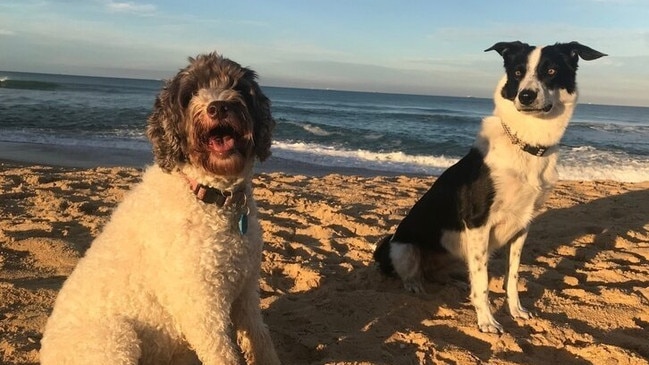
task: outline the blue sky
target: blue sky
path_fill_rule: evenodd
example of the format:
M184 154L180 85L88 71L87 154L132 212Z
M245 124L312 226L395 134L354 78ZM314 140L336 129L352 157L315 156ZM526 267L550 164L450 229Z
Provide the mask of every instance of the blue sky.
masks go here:
M575 40L610 55L599 60L581 62L578 79L582 102L649 106L649 0L573 0L519 1L347 0L184 1L122 0L0 0L0 70L144 78L168 78L186 64L186 57L215 50L258 72L262 85L444 95L489 97L502 73L502 61L496 52L482 52L498 41L520 40L532 44L549 44Z

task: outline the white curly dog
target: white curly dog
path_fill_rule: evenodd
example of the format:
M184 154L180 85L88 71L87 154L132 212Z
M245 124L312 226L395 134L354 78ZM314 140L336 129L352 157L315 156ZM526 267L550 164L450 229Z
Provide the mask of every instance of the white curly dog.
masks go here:
M262 235L252 191L251 178L255 156L262 161L270 156L271 134L274 124L270 111L270 102L257 85L255 72L215 53L189 58L190 64L167 83L156 99L153 112L148 121L147 134L153 145L156 164L146 170L141 183L129 192L61 289L43 335L40 355L42 365L91 365L198 364L210 365L249 364L279 364L269 332L262 319L258 284L262 249Z

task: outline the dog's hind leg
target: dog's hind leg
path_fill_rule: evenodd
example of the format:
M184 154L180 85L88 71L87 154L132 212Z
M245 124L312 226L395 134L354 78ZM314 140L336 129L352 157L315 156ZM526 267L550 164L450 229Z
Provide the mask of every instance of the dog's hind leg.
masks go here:
M479 329L483 332L492 333L502 333L503 329L502 325L496 321L491 312L488 296L488 284L489 234L488 229L484 227L468 229L461 233L461 243L464 247L464 251L465 257L469 271L470 283L471 287L470 294L471 301L475 308L477 316Z
M528 319L532 317L531 313L521 305L517 286L518 282L518 273L523 246L527 236L527 231L526 229L519 232L513 239L510 244L509 261L509 266L506 284L506 291L509 309L510 313L513 318L517 318Z
M390 258L395 271L403 281L405 288L409 291L416 293L425 293L422 282L421 253L420 248L415 245L396 241L390 241Z
M43 338L40 354L40 364L45 365L84 365L88 364L107 365L137 365L141 359L140 342L136 333L132 326L124 321L113 318L98 321L88 320L81 325L75 324L50 330L50 334Z

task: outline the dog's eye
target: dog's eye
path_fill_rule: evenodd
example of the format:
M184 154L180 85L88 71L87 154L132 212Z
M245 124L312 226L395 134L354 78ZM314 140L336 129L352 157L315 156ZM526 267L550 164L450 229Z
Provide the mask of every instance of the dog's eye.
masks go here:
M514 76L518 79L522 77L523 72L519 70L517 70L514 72Z
M547 70L547 74L550 76L554 76L556 73L556 69L552 68L550 68Z

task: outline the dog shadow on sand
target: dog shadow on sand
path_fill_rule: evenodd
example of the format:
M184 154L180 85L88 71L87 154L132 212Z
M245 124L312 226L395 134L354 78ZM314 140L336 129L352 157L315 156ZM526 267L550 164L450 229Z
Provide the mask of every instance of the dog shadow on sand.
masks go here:
M649 289L649 273L646 269L649 265L649 190L638 190L596 199L566 208L548 210L536 219L532 226L524 260L531 266L538 266L544 269L538 279L528 279L539 284L534 286L526 298L541 298L546 285L553 288L558 298L570 300L579 299L581 316L573 316L558 312L538 314L552 323L566 323L574 332L587 335L590 342L618 347L649 359L649 343L645 340L649 326ZM611 308L618 307L608 319L593 321L594 317L601 317L600 308ZM593 322L601 322L602 326L593 326ZM538 254L542 255L547 259L539 260ZM621 318L618 314L624 314L626 318Z
M267 258L274 260L272 268L265 267L262 277L262 297L266 306L264 314L283 363L306 364L389 364L480 363L494 360L530 364L590 364L592 359L629 353L649 358L649 346L645 340L649 317L631 313L624 321L636 323L614 329L563 311L563 306L574 308L579 312L581 306L592 308L592 314L602 302L601 292L619 293L621 301L639 301L646 307L647 301L638 290L649 282L647 249L649 214L649 190L640 190L578 202L568 208L548 209L534 220L523 254L521 301L536 317L528 321L510 319L501 280L507 268L507 253L503 249L490 261L491 297L495 316L508 332L501 336L480 333L477 327L474 309L468 301L467 285L426 282L427 295L408 294L398 279L383 276L371 261L372 244L382 236L375 232L363 235L362 226L394 227L410 207L403 205L385 220L370 212L382 205L380 201L356 203L343 192L333 197L324 192L319 196L309 195L305 204L316 202L331 208L325 215L317 208L291 212L296 201L269 205L261 201L262 220L270 221L272 227L292 227L287 230L276 229L271 234L285 243L267 245ZM627 272L626 280L615 274L621 270ZM281 217L275 212L290 212ZM611 347L619 348L610 356ZM606 269L611 273L607 280Z

